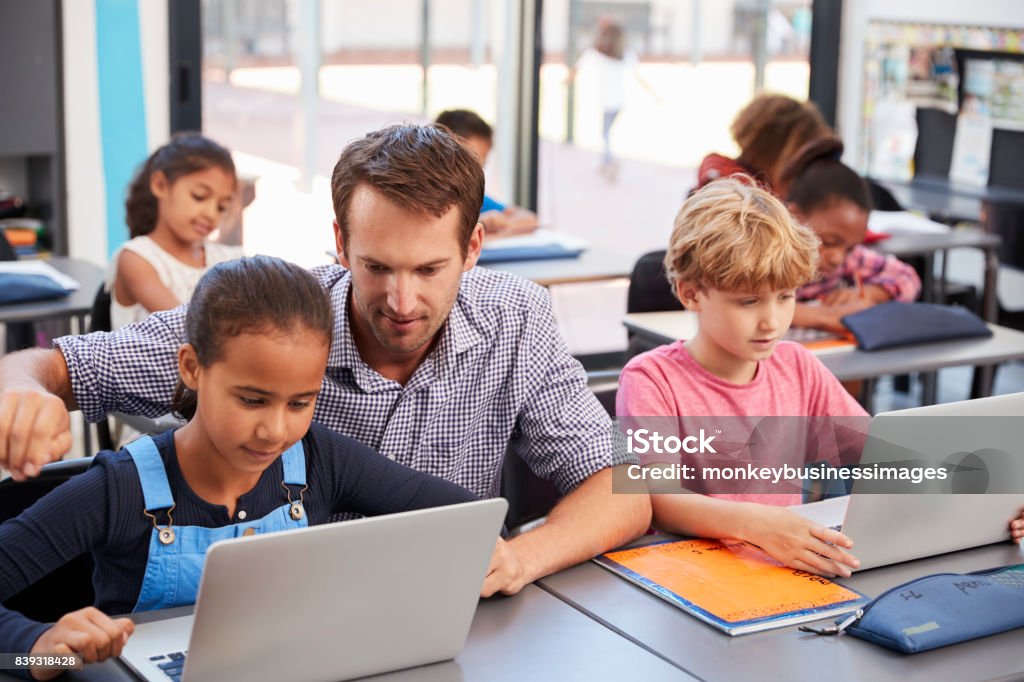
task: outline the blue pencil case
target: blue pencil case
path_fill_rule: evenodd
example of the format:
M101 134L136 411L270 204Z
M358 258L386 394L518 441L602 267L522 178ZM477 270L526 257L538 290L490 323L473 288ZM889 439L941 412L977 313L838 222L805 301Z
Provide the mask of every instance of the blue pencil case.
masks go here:
M964 308L922 303L887 302L844 317L840 320L855 336L859 348L868 351L925 343L967 338L992 336L992 332L978 316Z
M1024 564L965 574L944 573L926 576L890 589L834 627L821 630L806 628L800 629L819 634L838 634L843 632L898 652L917 653L1014 629L1024 627Z

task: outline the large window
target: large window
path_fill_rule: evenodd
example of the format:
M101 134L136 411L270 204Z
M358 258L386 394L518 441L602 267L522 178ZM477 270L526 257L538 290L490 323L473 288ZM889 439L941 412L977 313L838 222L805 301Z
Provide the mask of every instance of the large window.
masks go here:
M248 252L273 253L304 264L324 263L333 247L329 176L344 144L372 130L397 122L428 122L446 108L470 108L496 125L506 92L498 90L508 43L506 16L519 0L377 0L359 3L348 0L203 0L203 131L234 150L240 173L255 179L256 198L245 214L244 241ZM497 126L498 139L487 165L488 191L499 197L511 192L499 171L503 136L512 130Z

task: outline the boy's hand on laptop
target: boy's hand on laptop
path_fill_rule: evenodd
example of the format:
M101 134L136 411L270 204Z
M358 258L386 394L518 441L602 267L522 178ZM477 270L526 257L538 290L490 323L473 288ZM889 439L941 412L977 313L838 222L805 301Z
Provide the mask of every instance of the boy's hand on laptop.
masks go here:
M0 394L0 467L8 469L15 480L20 481L38 475L41 465L59 459L71 449L70 418L63 401L55 395L41 390L27 389L9 389Z
M497 593L512 595L518 593L526 584L525 574L523 566L512 547L503 539L498 537L485 580L481 592L481 597L490 597Z
M1009 525L1010 526L1011 538L1013 542L1020 544L1022 539L1024 536L1024 509L1021 509L1017 517L1012 520Z
M843 534L802 517L785 508L759 505L744 539L757 545L775 559L790 567L831 578L838 576L849 577L852 569L859 567L859 560L844 550L853 547L853 541Z
M87 607L65 615L39 637L29 654L43 654L78 653L82 658L84 663L93 663L119 656L128 639L134 630L134 623L128 618L113 619L94 607ZM63 671L56 669L33 669L31 672L34 679L41 680L53 679Z

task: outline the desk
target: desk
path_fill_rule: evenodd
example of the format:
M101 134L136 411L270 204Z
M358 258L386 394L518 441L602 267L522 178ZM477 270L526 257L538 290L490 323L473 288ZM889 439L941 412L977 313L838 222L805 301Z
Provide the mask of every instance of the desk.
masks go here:
M488 263L479 266L512 273L545 287L558 284L578 283L608 280L618 278L628 278L632 272L633 260L625 258L620 254L594 249L588 249L577 257Z
M911 181L887 180L874 180L891 192L896 200L905 208L925 211L934 218L946 222L983 222L989 205L1024 205L1024 191L1010 187L990 186L976 186L950 181L948 177L928 176L916 176Z
M1024 333L1012 329L989 323L988 327L993 331L993 337L958 340L918 345L886 350L868 352L857 349L820 355L822 362L841 381L873 378L884 375L914 372L928 372L951 366L976 365L989 366L1016 359L1024 359ZM663 344L694 337L697 327L696 314L689 311L669 311L663 312L628 314L623 321L627 329L654 343ZM992 385L991 371L980 386L981 397L991 395Z
M90 311L97 291L105 279L105 273L101 268L89 262L65 257L53 257L44 262L78 281L80 288L63 298L6 305L0 306L0 323L31 322L47 319L67 319L76 321L76 333L84 333L86 329L86 317Z
M89 262L65 257L52 257L45 262L79 282L80 288L63 298L6 305L0 306L0 323L31 322L48 319L66 319L75 321L70 332L81 334L87 331L87 317L90 312L97 292L106 279L103 269ZM91 425L83 421L83 438L86 456L93 454L91 432Z
M452 661L372 677L373 682L438 682L454 680L508 682L530 679L563 679L596 680L617 678L628 679L685 681L693 678L667 662L608 629L535 586L531 585L512 598L496 598L481 602L474 618L465 649ZM115 682L135 680L135 676L118 661L108 661L70 674L60 680L98 682ZM136 615L137 622L187 613L191 607ZM16 679L0 671L0 681Z
M890 238L871 244L872 249L901 258L908 256L921 256L925 257L924 279L922 283L923 301L933 302L934 286L934 253L941 252L943 256L939 295L940 303L944 292L946 261L946 253L949 249L969 247L982 249L985 254L985 267L982 306L982 316L986 321L993 322L997 319L996 280L999 265L998 250L1002 242L999 236L974 228L960 228L944 233L927 233L904 231L893 231Z
M916 655L905 656L852 637L823 637L799 633L796 626L735 637L719 632L659 598L590 562L542 579L540 585L568 603L702 680L786 680L831 681L890 680L931 682L937 680L1020 679L1024 672L1024 628ZM964 572L1022 562L1017 546L1006 543L866 571L840 582L874 597L897 584L928 574L946 571Z

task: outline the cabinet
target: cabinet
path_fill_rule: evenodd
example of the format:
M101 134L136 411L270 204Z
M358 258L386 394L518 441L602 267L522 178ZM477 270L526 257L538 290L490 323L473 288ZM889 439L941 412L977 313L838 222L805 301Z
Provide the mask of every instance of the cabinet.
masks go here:
M0 0L0 188L24 197L32 215L44 221L53 253L67 255L68 248L65 199L62 79L61 0Z

